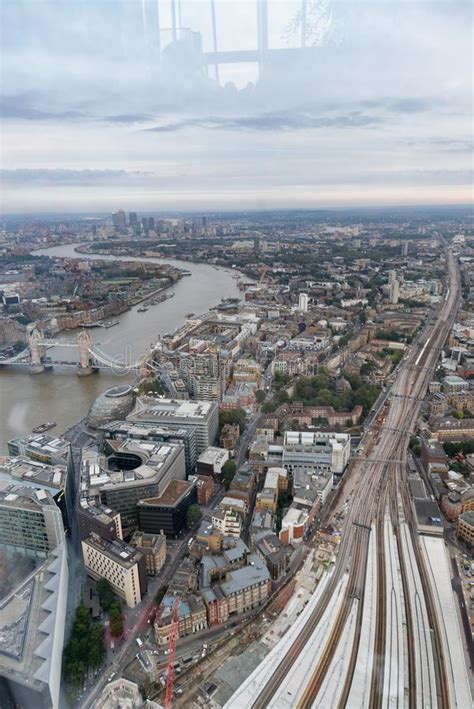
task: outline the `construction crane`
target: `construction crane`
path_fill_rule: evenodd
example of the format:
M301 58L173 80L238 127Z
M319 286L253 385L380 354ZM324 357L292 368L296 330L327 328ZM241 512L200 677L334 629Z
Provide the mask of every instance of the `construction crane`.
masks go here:
M178 614L180 603L180 598L176 597L172 609L172 621L169 640L169 650L167 672L167 680L165 700L165 709L171 709L173 696L174 680L174 671L175 673L174 663L176 644L179 628L179 618Z

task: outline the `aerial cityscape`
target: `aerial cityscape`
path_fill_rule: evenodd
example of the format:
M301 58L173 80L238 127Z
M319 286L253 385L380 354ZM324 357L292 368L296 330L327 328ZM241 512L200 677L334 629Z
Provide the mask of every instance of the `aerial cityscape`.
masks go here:
M474 539L474 388L472 253L474 233L467 209L431 216L423 209L371 215L371 219L303 212L157 218L119 211L106 218L6 220L2 238L2 299L0 365L3 410L0 486L2 620L0 670L8 706L118 706L376 706L407 700L413 706L469 706L474 610L472 543Z
M7 0L2 5L2 66L0 250L0 709L334 709L467 709L474 704L474 227L472 201L472 12L463 1L365 4L304 0L77 0Z

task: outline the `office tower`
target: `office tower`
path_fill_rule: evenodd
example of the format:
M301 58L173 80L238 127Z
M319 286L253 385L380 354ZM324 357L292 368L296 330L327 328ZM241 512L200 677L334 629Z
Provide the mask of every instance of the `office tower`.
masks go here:
M209 446L214 444L218 431L218 406L216 401L190 401L166 399L153 400L145 397L139 399L133 412L127 417L128 421L137 423L160 424L171 428L186 429L192 426L196 431L196 443L198 455Z
M49 492L0 481L0 547L2 551L2 565L15 564L14 578L4 579L11 586L2 601L0 619L0 676L3 690L7 687L4 698L8 706L54 708L61 706L59 700L68 590L68 569L65 536L60 512ZM23 569L28 559L33 566ZM20 562L18 554L25 558Z
M149 217L148 220L148 225L149 231L155 231L155 221L154 217Z
M135 212L130 212L129 215L129 225L132 227L138 225L138 220L137 213Z
M147 235L149 231L149 221L147 217L143 217L142 220L142 230L145 235Z
M307 293L300 293L299 295L298 310L302 311L303 312L307 312L308 308L309 298Z
M121 229L126 227L126 217L125 213L121 208L120 210L112 215L112 221L114 226Z
M29 487L6 482L2 482L0 490L0 548L21 553L32 557L45 558L60 544L64 542L64 531L61 512L55 503L51 494L46 490Z

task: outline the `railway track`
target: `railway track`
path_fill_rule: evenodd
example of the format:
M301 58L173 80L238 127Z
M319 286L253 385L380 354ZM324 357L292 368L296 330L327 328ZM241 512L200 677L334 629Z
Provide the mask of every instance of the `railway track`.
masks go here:
M447 337L459 300L454 283L454 263L450 256L451 296L439 309L437 323L434 327L429 324L410 354L393 386L384 427L373 448L370 461L355 461L351 470L362 465L362 477L343 527L341 544L335 568L320 598L299 635L278 663L270 678L249 706L260 709L278 705L276 694L315 632L329 602L344 574L349 574L344 598L332 618L327 640L295 706L302 709L313 706L334 658L355 603L359 603L357 611L357 625L342 690L338 702L340 709L345 706L351 689L358 655L371 524L375 522L377 533L377 593L374 653L368 705L371 709L387 706L388 698L384 695L386 678L385 663L388 642L399 662L402 655L400 637L387 637L387 612L393 613L399 630L404 617L406 626L403 631L408 653L408 700L410 708L419 706L418 696L429 697L431 689L418 686L417 664L426 660L417 656L416 628L421 624L419 603L410 595L409 568L400 534L400 523L407 524L423 590L422 594L433 635L433 645L436 664L436 696L439 707L450 707L450 696L442 637L427 575L417 537L416 519L408 487L405 462L409 436L418 415L419 407L436 364L439 352ZM390 542L390 560L386 551L386 512L389 516L394 542ZM400 684L388 672L389 684L398 690L396 706L404 705L405 697L400 695ZM394 579L400 589L400 599L393 603ZM392 587L387 587L387 576L390 572ZM387 602L389 591L393 596L388 610ZM376 420L373 429L381 428ZM400 675L404 670L395 668Z

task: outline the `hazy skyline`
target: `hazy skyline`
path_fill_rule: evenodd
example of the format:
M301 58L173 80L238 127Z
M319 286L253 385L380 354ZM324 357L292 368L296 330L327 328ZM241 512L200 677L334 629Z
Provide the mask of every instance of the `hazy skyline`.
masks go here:
M170 27L170 2L151 0L44 2L3 0L2 9L2 212L67 211L157 210L242 209L468 203L472 194L472 11L471 2L314 2L308 0L306 44L317 49L286 57L271 55L259 71L256 63L220 65L218 82L212 65L207 75L200 60L199 41L205 53L213 49L211 2L180 1L181 26L196 33L172 45L171 31L163 30L159 37L163 54L159 56L156 12L159 5L161 27ZM249 50L257 48L257 3L215 1L218 50ZM301 42L300 2L269 2L269 48L298 47Z

